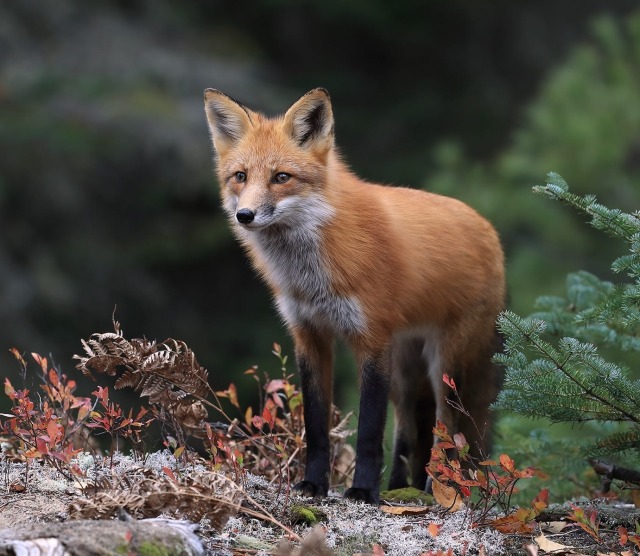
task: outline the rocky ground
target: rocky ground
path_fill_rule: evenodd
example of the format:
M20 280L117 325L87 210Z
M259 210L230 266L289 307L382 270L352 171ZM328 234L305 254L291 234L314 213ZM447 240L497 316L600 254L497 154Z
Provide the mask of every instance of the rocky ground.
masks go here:
M0 510L0 555L20 553L9 547L11 542L34 542L37 538L60 543L59 553L31 544L29 554L117 554L118 543L126 542L130 553L144 553L143 544L160 543L165 551L157 554L202 554L215 555L256 554L322 554L329 555L380 554L410 556L452 550L454 554L632 554L631 549L619 545L617 529L621 524L633 530L638 514L632 507L599 508L601 538L607 543L598 544L580 528L565 519L566 511L550 511L540 517L538 526L531 535L506 535L488 527L474 527L472 515L465 510L449 514L436 506L394 502L375 507L343 500L337 493L321 501L312 501L289 494L284 485L270 484L259 477L248 475L235 494L209 498L199 490L186 505L174 504L175 496L189 496L189 490L179 490L177 485L191 474L209 473L196 467L176 469L176 459L167 452L149 455L144 463L119 455L112 462L88 457L80 463L87 473L86 480L70 480L48 465L32 464L29 470L21 463L4 463L4 493ZM163 477L169 485L176 485L173 498L159 498L144 507L134 484L129 482L128 493L105 489L100 496L89 493L102 476L103 490L107 475L131 476L142 468L147 478L153 476L159 491L145 496L159 496ZM96 508L110 499L125 509L104 520L72 520L92 514L78 513L78 508ZM159 531L174 534L173 522L182 538L176 549L167 539L153 537ZM167 500L163 517L170 521L149 520L149 508L162 503ZM196 521L195 538L184 517L206 515ZM189 514L202 501L206 508L199 513ZM217 504L221 513L207 514ZM83 500L93 500L83 507Z

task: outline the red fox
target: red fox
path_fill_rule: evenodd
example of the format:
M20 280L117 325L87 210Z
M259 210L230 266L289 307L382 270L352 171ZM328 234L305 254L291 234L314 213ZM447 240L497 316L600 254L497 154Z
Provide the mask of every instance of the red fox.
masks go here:
M377 504L383 456L383 433L389 396L395 408L395 437L390 489L412 484L424 486L436 419L447 425L449 431L462 430L473 447L482 448L487 438L463 420L458 424L458 413L447 402L448 390L442 379L444 372L455 380L462 399L481 431L490 422L489 407L499 388L499 374L490 359L498 347L495 320L504 307L505 287L503 252L496 231L482 216L458 200L414 189L377 185L360 180L343 163L334 145L334 122L329 93L319 87L306 94L282 116L272 119L250 110L214 88L205 90L205 109L214 149L222 202L234 232L256 268L270 286L279 312L293 337L304 402L304 415L308 445L304 480L295 486L308 496L327 496L330 465L328 432L332 393L332 347L335 336L342 336L355 353L360 375L360 402L354 483L344 494L349 498Z

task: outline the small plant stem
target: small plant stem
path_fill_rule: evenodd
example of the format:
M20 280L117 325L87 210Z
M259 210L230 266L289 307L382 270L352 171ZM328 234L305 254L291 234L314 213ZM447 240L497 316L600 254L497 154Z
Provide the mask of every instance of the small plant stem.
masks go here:
M270 522L279 527L290 535L295 540L299 542L302 540L300 536L279 521L262 506L252 498L246 494L246 499L253 505L261 511L262 513L256 511L242 506L239 507L239 511L257 518Z

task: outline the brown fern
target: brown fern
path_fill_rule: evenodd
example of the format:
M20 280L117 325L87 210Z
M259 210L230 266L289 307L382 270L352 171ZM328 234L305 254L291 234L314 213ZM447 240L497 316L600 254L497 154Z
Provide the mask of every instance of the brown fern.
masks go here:
M168 339L161 343L144 339L126 339L121 331L119 323L113 319L114 332L100 333L93 334L89 340L82 342L85 354L73 356L80 362L75 366L85 375L95 380L93 373L106 374L116 378L115 389L132 388L141 396L149 398L149 402L169 413L188 434L204 430L208 413L201 401L211 392L208 383L208 371L200 365L191 349L182 341Z
M229 518L238 512L241 502L245 496L237 485L222 475L208 471L193 471L177 476L167 470L163 472L155 471L148 468L136 468L118 474L98 479L85 489L86 498L74 501L69 508L70 517L74 519L105 519L116 515L119 510L123 509L136 518L153 517L165 513L177 518L185 518L197 523L203 518L210 519L213 527L220 530Z
M207 370L200 366L194 354L183 341L168 339L161 343L144 339L125 340L118 322L114 321L115 333L96 333L87 341L81 341L85 351L85 356L73 355L80 362L75 366L86 375L93 379L93 372L102 373L116 377L115 387L119 389L129 387L149 398L150 403L172 406L179 404L191 404L195 400L205 398L209 392Z

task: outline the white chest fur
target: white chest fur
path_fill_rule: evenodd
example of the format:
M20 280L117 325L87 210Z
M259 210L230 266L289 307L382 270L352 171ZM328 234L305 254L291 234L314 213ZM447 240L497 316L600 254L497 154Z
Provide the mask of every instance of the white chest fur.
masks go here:
M321 251L321 239L322 227L333 215L333 209L320 197L308 197L290 202L283 215L276 224L254 232L243 230L243 238L251 245L266 268L268 277L279 290L276 300L279 311L287 324L295 326L310 326L316 328L328 328L337 333L348 335L363 333L365 326L365 319L358 300L354 297L340 296L332 289L330 271ZM278 207L278 211L286 207Z

